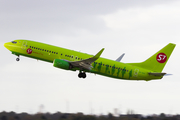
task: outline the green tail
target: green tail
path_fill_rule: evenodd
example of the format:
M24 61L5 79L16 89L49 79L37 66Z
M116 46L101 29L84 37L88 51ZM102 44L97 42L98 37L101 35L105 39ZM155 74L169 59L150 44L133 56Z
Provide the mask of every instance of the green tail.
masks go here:
M172 43L170 43L167 45L159 51L145 61L141 63L129 63L129 64L140 67L146 69L156 72L162 72L162 71L168 60L172 52L176 45Z

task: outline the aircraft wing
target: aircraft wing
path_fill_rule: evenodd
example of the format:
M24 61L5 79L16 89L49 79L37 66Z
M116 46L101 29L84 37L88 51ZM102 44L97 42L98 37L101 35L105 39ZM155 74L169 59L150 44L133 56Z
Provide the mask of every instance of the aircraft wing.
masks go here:
M84 69L91 70L92 67L91 64L92 63L98 59L104 50L104 48L102 48L96 55L90 58L79 61L68 62L74 67L77 67L81 69L79 70Z
M116 59L116 61L120 62L121 60L125 54L124 52L120 57Z

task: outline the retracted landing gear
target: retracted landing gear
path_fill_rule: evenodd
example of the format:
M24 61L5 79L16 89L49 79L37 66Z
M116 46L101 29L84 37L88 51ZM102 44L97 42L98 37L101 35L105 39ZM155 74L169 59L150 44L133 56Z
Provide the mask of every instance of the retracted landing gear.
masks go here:
M86 74L87 73L83 72L80 71L78 75L79 78L86 78Z

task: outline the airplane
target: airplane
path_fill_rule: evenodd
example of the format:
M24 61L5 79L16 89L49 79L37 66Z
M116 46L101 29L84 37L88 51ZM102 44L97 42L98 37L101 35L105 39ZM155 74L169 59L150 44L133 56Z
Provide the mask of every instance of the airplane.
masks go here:
M135 63L124 63L120 62L124 54L121 55L118 59L114 60L112 60L100 57L104 49L103 47L96 55L90 55L85 53L79 52L72 50L47 44L34 41L26 40L13 40L15 41L5 43L4 46L15 55L18 56L16 59L18 61L20 60L19 56L24 56L48 62L53 63L53 66L59 68L66 70L76 71L77 69L79 72L78 77L81 78L86 78L86 72L97 74L109 77L118 79L133 80L143 80L147 81L156 79L160 79L167 74L162 72L162 71L176 45L177 44L170 43L153 55L149 58L143 62Z

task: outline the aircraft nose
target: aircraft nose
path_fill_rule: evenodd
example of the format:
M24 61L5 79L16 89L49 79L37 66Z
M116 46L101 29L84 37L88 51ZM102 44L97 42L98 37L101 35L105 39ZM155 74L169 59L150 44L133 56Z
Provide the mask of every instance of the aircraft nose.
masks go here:
M4 48L5 46L8 50L9 45L9 41L8 43L4 43Z
M7 43L4 43L4 47L8 48L7 47Z

